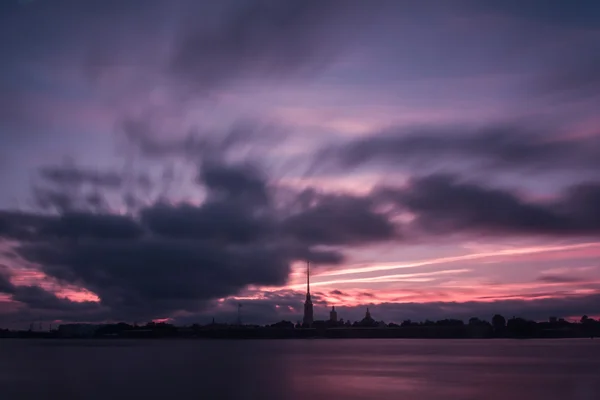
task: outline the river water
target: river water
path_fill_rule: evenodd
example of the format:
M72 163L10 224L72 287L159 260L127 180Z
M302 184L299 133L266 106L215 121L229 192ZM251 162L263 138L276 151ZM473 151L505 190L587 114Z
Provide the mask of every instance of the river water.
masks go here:
M278 399L302 400L312 399L377 399L428 400L477 399L546 400L551 399L600 400L600 340L374 340L289 340L267 341L153 340L0 340L0 400L23 399L103 399Z

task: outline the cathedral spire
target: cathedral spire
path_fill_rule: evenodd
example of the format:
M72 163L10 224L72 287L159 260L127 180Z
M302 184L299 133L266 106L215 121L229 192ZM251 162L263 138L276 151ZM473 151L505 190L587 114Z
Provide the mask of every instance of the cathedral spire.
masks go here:
M307 276L307 287L306 300L304 304L304 313L303 324L306 328L312 326L313 320L313 306L310 294L310 263L311 262L307 261L307 268L306 272Z

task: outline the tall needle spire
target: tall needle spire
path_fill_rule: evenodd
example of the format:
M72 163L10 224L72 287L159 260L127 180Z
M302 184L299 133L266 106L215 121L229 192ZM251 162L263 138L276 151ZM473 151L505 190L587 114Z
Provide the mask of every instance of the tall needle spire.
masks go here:
M303 327L311 327L313 322L313 305L311 300L310 291L310 263L311 262L307 261L307 268L306 272L307 278L307 287L306 300L304 304L304 310Z
M311 262L307 261L307 293L310 293L310 263Z

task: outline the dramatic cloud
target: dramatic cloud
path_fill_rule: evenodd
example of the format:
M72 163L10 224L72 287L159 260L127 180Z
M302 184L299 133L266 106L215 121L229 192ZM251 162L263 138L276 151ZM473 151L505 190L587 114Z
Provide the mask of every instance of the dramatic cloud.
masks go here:
M117 241L91 242L76 244L59 243L30 245L23 246L19 253L30 261L40 263L44 272L60 279L80 284L97 294L105 305L109 305L118 316L125 311L144 314L144 310L149 313L161 314L183 309L193 310L201 306L201 301L232 294L247 284L282 285L287 277L289 258L281 250L260 246L235 247L187 241L149 239L130 242Z
M0 256L1 322L42 320L99 321L111 319L206 318L221 314L234 321L238 296L248 294L247 321L298 320L303 294L291 291L304 283L299 269L307 259L315 263L315 302L320 313L332 300L346 318L361 319L365 309L351 306L371 302L384 305L371 309L385 319L455 317L506 306L507 315L522 307L533 315L590 312L581 294L595 294L600 272L594 268L600 227L600 146L598 124L600 8L595 1L560 2L478 1L240 0L130 0L8 0L0 1ZM384 272L406 267L415 269L407 273ZM478 286L494 293L477 293Z
M173 207L159 204L150 208L142 210L142 221L154 232L164 236L173 237L205 239L219 239L225 241L243 243L258 240L265 237L271 230L268 221L263 218L256 217L232 204L213 203L198 207L183 205Z
M206 200L201 205L156 203L141 210L138 218L113 214L77 212L51 216L5 212L0 218L1 234L5 238L22 240L16 251L25 261L39 265L45 274L60 281L86 288L100 298L102 305L110 308L114 314L124 317L157 317L183 310L193 312L203 307L203 302L234 294L248 285L276 286L286 284L291 262L307 259L320 264L337 264L343 259L340 253L316 249L312 246L332 244L355 245L394 238L394 228L384 215L374 212L371 201L350 196L316 196L300 210L287 217L273 207L272 193L261 173L251 165L227 165L209 161L200 167L199 181L207 191Z
M67 213L57 216L51 216L36 214L1 212L0 217L0 236L12 239L33 241L55 238L65 238L76 239L80 238L109 239L135 238L141 235L141 230L137 223L125 216L106 214L72 213Z
M11 282L8 271L8 267L0 265L0 293L10 295L12 300L26 306L26 310L21 309L15 314L11 316L19 320L25 320L29 316L35 315L35 319L43 318L48 320L59 319L63 317L71 318L80 317L96 319L97 318L107 318L107 313L100 315L97 313L102 311L99 303L86 301L82 302L75 302L65 298L60 298L55 294L48 291L38 286L20 285L16 285Z
M414 225L432 234L442 234L454 232L467 232L492 234L551 235L598 235L600 231L599 207L600 185L596 183L576 185L570 188L558 198L543 202L534 202L523 200L517 195L506 190L496 189L464 181L449 175L435 175L412 179L404 190L381 190L380 195L397 203L415 215Z
M37 286L15 286L11 294L13 300L27 305L31 310L61 311L72 312L83 311L87 311L98 308L98 304L94 302L74 302L67 299L60 298L53 294Z
M14 287L10 281L10 277L8 272L9 268L3 265L0 265L0 293L8 293L12 292Z
M237 202L251 206L263 206L268 205L268 196L265 178L260 175L260 171L258 171L251 165L242 165L225 168L221 165L209 163L203 165L201 172L200 179L209 190L216 200L234 200Z
M333 154L343 167L356 166L370 162L382 162L393 165L404 166L414 165L421 168L432 167L472 167L496 170L500 169L522 171L598 171L600 167L600 141L599 137L573 138L566 135L549 134L538 129L516 126L492 126L480 129L444 127L438 128L392 129L379 134L371 135L343 145L338 149L331 148L325 151L324 155Z
M399 237L394 224L390 222L390 216L380 212L375 212L375 204L370 197L356 197L344 195L320 195L309 190L300 195L301 202L309 205L283 222L283 229L303 242L318 244L339 245L360 244L389 240Z
M44 273L63 282L80 286L98 295L103 305L124 318L165 316L177 311L197 312L211 300L235 294L249 285L278 286L286 283L292 261L308 259L320 263L339 263L343 257L340 253L317 250L316 245L354 246L400 239L398 226L392 222L394 215L377 211L386 204L394 204L396 211L410 212L415 218L405 226L404 235L441 235L458 232L529 235L597 235L600 231L597 206L600 196L600 188L593 184L574 186L558 198L543 202L529 202L506 190L492 189L445 175L414 178L403 188L383 187L364 197L326 194L311 190L301 191L286 212L274 208L273 193L262 174L251 165L228 165L211 161L201 166L198 180L206 190L206 199L201 205L157 203L142 209L138 217L80 212L54 216L5 212L0 217L0 233L4 238L23 241L15 250L24 260L39 265ZM13 291L13 300L26 299L27 305L42 296L33 289ZM63 304L57 300L54 309ZM364 293L362 297L369 298L372 294Z
M124 198L123 203L127 203L126 196L130 196L130 201L135 202L134 193L147 193L153 184L150 178L146 173L133 173L129 171L123 171L119 172L112 170L107 171L83 167L78 165L71 160L65 160L62 165L40 167L38 172L39 178L33 188L33 199L36 206L43 210L62 213L82 211L110 212L115 206L107 199L116 195Z
M41 227L48 223L51 219L51 217L13 211L0 211L0 237L16 240L30 240L37 237L37 233Z
M40 230L40 235L44 237L50 237L80 239L92 238L99 239L127 239L131 238L135 239L141 235L142 231L138 225L130 218L118 215L101 214L70 213L62 215L57 219L51 220Z

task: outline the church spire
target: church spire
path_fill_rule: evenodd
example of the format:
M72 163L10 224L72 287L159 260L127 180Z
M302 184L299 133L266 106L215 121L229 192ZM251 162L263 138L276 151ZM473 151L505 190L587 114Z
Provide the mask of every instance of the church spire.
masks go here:
M307 276L307 287L306 300L304 304L304 312L303 325L306 327L310 327L313 322L313 305L311 300L310 291L310 263L311 262L307 261L307 268L306 272Z

